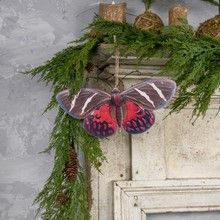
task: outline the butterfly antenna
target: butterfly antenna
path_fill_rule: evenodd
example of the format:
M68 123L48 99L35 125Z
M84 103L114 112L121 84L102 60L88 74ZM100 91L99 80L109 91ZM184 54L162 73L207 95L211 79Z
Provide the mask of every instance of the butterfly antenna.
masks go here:
M117 88L119 83L119 79L120 65L120 53L119 48L116 44L115 55L115 73L114 78L115 76L115 88ZM117 44L116 34L115 36L114 34L114 43Z
M133 73L137 73L141 74L142 73L138 70L133 70L135 71L132 71L128 73L121 78L121 80L125 79L127 76Z
M137 73L141 74L142 73L138 70L133 70L135 71L132 71L128 73L121 78L119 78L119 80L123 85L123 80L129 75L133 73Z

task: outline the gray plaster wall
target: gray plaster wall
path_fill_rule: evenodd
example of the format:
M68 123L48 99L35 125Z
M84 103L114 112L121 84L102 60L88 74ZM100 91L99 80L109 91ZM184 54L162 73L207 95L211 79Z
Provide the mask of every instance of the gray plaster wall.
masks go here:
M92 6L97 0L1 0L0 3L0 220L33 220L36 212L36 206L32 206L33 200L43 186L51 171L53 163L53 155L43 154L37 154L47 147L50 132L52 128L56 111L43 115L41 114L50 97L50 87L38 82L36 78L32 79L19 73L20 72L42 63L53 56L54 53L65 47L68 42L80 36L84 32L82 31L92 19L95 12L97 13L97 5ZM196 26L203 21L217 13L217 8L198 0L184 1L174 1L158 0L152 9L160 14L166 24L167 22L167 10L169 6L175 3L187 3L189 8L189 17L190 23ZM136 15L144 10L141 0L127 0L129 13ZM130 15L128 19L130 22L135 18Z

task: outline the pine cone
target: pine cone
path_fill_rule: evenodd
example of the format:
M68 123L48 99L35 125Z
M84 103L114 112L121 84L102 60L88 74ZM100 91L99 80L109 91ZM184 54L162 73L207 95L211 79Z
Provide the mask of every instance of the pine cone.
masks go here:
M68 199L67 195L63 192L62 192L58 194L56 198L56 203L59 205L65 205L67 203Z
M92 72L95 68L95 65L93 63L89 62L85 68L88 72Z
M66 164L65 167L65 171L66 177L67 177L69 181L75 181L77 179L78 167L78 161L77 154L74 148L71 148L69 152L69 160Z

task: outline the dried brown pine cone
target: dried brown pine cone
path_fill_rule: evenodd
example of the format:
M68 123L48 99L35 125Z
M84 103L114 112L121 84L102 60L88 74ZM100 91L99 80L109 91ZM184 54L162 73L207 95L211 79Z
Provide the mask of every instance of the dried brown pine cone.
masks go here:
M58 194L56 198L56 203L59 205L65 205L67 203L68 199L67 195L65 194L67 193L62 192Z
M78 161L77 154L74 148L71 148L69 152L69 158L68 162L65 165L65 171L66 177L67 177L69 181L75 181L77 179L78 169Z

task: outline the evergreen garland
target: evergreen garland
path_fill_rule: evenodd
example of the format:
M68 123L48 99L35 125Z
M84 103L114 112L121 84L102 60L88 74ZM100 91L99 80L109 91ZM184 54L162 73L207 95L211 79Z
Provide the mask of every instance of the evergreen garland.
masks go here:
M43 189L36 198L35 202L39 204L38 212L41 212L41 215L44 220L69 220L78 219L86 220L90 217L88 200L87 199L87 190L88 186L86 177L82 168L79 164L76 180L74 182L69 180L65 173L65 166L68 162L69 158L69 152L72 146L76 146L82 150L87 160L98 170L100 170L100 165L105 158L102 153L97 139L87 134L82 127L79 121L67 115L60 109L54 123L54 127L52 132L48 149L46 151L53 149L55 152L55 158L53 170ZM39 75L41 80L46 82L52 84L53 95L50 102L44 111L52 110L51 109L58 106L55 98L57 93L62 90L68 88L74 93L82 87L84 79L84 70L92 54L93 49L98 45L98 39L92 39L84 42L84 39L80 39L77 46L70 46L57 54L49 62L26 73L34 76ZM62 202L57 202L62 196L67 198L60 201L65 201L65 203L61 205Z
M211 97L220 86L220 42L214 39L206 37L199 38L195 37L192 27L190 32L186 26L181 27L170 27L164 30L164 33L167 39L164 42L164 46L171 51L170 57L169 61L163 70L163 73L168 74L175 79L179 87L179 92L178 96L174 102L171 106L171 112L178 112L188 105L189 103L193 103L193 111L192 116L196 116L197 119L200 116L204 116L207 110L211 100Z
M207 110L211 100L211 97L220 85L220 42L214 39L206 37L197 37L192 27L186 23L184 23L180 26L168 26L163 28L160 34L142 31L128 24L105 21L99 18L94 20L94 22L89 26L102 34L104 43L113 43L113 35L116 35L118 44L126 46L124 52L122 47L122 55L135 54L139 60L140 60L152 57L163 57L168 55L169 60L160 74L171 76L177 83L179 87L179 93L177 99L171 104L171 112L178 112L187 106L190 102L193 103L193 116L204 116Z
M50 110L57 106L56 95L62 90L68 88L73 94L82 87L85 79L84 72L93 54L97 51L97 47L102 43L114 44L112 36L116 35L117 41L117 46L120 46L122 55L126 56L130 54L135 54L139 61L146 58L168 56L169 60L160 74L165 74L170 76L176 81L179 86L179 92L178 96L171 106L171 112L178 111L186 107L188 103L192 102L194 106L193 114L197 117L206 113L212 96L215 91L220 85L220 42L211 38L203 37L198 38L195 34L193 28L186 23L181 26L175 27L166 27L162 29L161 33L154 33L142 31L129 24L107 21L97 17L89 27L92 31L88 32L79 40L62 51L58 53L50 60L43 65L33 69L26 73L35 76L39 76L41 80L52 85L53 95L45 111ZM75 219L86 220L90 218L87 195L88 183L83 168L78 164L77 178L74 182L69 180L65 174L65 166L68 162L70 149L74 145L77 151L81 149L89 163L100 171L100 165L105 158L101 150L97 139L87 134L81 126L80 122L67 115L60 109L54 123L54 128L51 134L48 150L54 149L55 153L55 159L53 171L43 189L39 194L35 201L39 204L39 210L44 220L58 220L62 219L66 220Z

